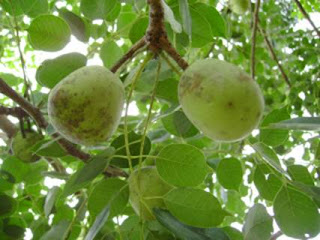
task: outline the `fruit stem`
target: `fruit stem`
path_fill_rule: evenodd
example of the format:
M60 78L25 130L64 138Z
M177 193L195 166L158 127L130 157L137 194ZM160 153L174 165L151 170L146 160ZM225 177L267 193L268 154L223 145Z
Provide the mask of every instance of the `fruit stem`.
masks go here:
M146 65L152 58L155 55L153 54L148 54L145 58L143 62L141 64L138 70L135 74L132 81L130 90L129 91L126 103L125 113L124 120L124 131L125 141L126 151L128 158L129 167L130 171L133 171L131 155L129 146L128 131L128 114L129 106L137 80L141 77L140 76Z
M155 81L151 97L150 104L146 121L143 134L142 135L140 150L139 164L138 168L140 172L142 165L142 158L144 147L145 139L150 121L151 119L152 111L156 93L157 85L158 87L159 78L161 67L161 61L162 60L158 59L158 66L155 78Z

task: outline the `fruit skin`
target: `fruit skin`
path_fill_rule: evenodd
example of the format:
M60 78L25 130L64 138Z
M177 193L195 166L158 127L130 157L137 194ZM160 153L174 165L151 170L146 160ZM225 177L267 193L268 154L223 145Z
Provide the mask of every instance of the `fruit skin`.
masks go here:
M232 11L238 14L243 14L248 10L249 6L249 0L229 0L229 4L231 9L232 9Z
M35 162L37 161L41 158L35 154L31 151L31 148L38 142L43 139L43 136L37 133L28 131L25 131L25 139L23 136L20 131L17 133L13 139L11 147L14 155L21 160L28 163L31 162Z
M179 83L178 91L180 103L185 114L193 124L207 136L214 140L218 141L231 142L240 140L248 136L251 132L259 123L261 119L264 107L264 102L262 94L256 82L246 73L235 65L223 61L211 59L200 60L191 65L183 74Z
M50 93L48 103L48 113L50 122L59 133L71 142L87 146L95 146L102 142L107 140L111 136L118 126L120 119L125 97L124 88L122 83L119 78L106 68L101 66L85 66L71 73L55 86Z
M138 169L133 172L130 176L128 181L129 183L129 193L130 191L129 199L132 206L135 211L142 219L147 220L151 220L155 219L155 218L152 212L152 208L158 207L162 208L166 208L164 201L161 197L162 197L172 189L173 187L160 178L157 172L156 168L151 166L152 167L147 167L141 168L140 173ZM154 197L154 199L150 198Z

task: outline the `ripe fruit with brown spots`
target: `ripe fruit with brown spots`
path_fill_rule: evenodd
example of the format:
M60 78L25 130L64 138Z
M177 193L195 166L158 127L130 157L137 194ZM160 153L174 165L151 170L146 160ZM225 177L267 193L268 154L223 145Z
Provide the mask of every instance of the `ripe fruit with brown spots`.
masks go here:
M117 76L103 66L85 66L73 72L56 85L50 93L48 104L48 112L50 122L57 131L65 138L74 143L89 146L95 146L106 140L111 136L118 126L120 119L125 97L123 84Z
M258 85L248 74L235 65L223 61L210 59L200 60L191 65L184 73L181 78L178 89L179 93L179 100L183 110L186 115L193 124L207 136L214 140L229 142L240 140L249 135L254 128L258 126L264 109L264 102L262 94Z

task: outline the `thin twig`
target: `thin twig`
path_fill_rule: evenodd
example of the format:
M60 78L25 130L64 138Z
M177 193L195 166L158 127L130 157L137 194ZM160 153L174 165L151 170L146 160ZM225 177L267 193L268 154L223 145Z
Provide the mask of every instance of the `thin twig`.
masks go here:
M318 36L319 38L320 36L320 32L314 23L311 19L307 12L306 11L303 7L301 3L300 4L299 0L294 0L296 3L299 9L304 16L309 22L312 26L316 32Z
M263 36L266 44L271 54L279 69L285 81L290 88L291 86L291 84L288 77L279 61L277 56L267 36L263 28L261 28L258 24L258 28L261 33Z
M172 63L171 62L167 56L163 53L160 54L161 58L163 58L172 70L179 76L181 76L181 73L177 67L176 69L176 66Z
M254 80L255 76L255 58L256 40L256 36L258 23L259 15L260 4L260 0L257 0L256 2L253 19L254 19L253 23L252 34L252 38L251 43L252 41L251 52L251 75Z
M55 171L61 173L66 173L66 169L64 167L60 162L53 159L49 157L44 158L46 159L48 163L52 166Z
M275 240L283 234L281 231L279 231L277 232L271 236L270 240Z
M9 107L0 106L0 116L1 114L6 115L10 115L20 119L21 118L28 116L29 116L22 108L18 107L9 108Z
M115 73L127 60L131 59L134 54L140 49L146 45L146 42L145 37L142 37L137 43L133 45L127 53L111 68L111 72Z

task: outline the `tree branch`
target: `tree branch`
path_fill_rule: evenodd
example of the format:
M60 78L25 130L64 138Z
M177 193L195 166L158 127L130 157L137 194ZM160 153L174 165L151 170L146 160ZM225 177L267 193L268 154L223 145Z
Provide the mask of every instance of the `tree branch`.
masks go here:
M262 35L263 35L264 39L265 42L268 48L270 53L271 53L272 57L276 63L285 81L290 88L291 86L291 84L288 77L279 61L277 56L266 34L266 33L263 28L261 28L258 24L258 28Z
M162 42L162 46L163 50L167 52L167 54L171 56L172 60L173 58L181 68L181 69L185 70L187 69L189 65L181 56L172 45L167 39L167 41L163 40Z
M16 133L17 131L17 127L7 118L8 117L4 115L0 115L0 129L6 134L8 138L12 138Z
M20 119L24 117L29 116L22 108L18 107L8 108L9 107L0 106L0 116L1 114L6 115L11 115L15 117Z
M320 32L316 26L313 22L308 14L305 9L304 9L302 5L299 1L300 0L294 0L298 7L301 12L304 16L309 22L316 32L319 38L320 36Z
M277 232L271 236L270 240L275 240L283 234L281 231L279 231Z
M139 41L135 43L125 55L111 68L111 72L115 73L127 60L131 59L136 52L140 49L146 45L146 41L145 37L142 37Z
M48 124L47 123L39 109L35 107L11 88L4 80L0 78L0 92L2 93L11 99L23 108L35 121L40 128L46 128Z
M252 34L252 38L251 43L252 41L251 52L251 75L254 80L255 76L255 58L256 40L256 36L258 23L259 15L260 4L260 0L257 0L255 6L254 14L253 19L254 19L253 23Z

